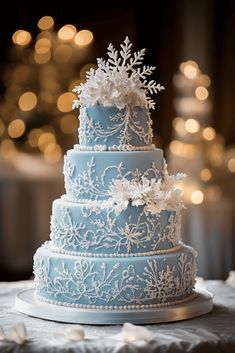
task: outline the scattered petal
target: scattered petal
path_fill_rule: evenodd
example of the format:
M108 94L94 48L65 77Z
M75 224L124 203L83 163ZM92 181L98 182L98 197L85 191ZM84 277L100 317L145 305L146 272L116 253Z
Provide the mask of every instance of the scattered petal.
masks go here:
M23 322L12 327L10 331L10 339L15 342L19 344L21 344L25 342L27 334L26 328Z
M67 327L65 330L65 336L70 340L75 341L79 341L83 340L85 336L85 332L82 326L80 325L74 325L76 326Z

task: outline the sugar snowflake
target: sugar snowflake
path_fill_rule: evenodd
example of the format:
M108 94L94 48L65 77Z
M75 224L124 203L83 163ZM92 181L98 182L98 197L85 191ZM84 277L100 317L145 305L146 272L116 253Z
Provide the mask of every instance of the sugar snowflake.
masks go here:
M137 67L142 65L145 53L145 48L132 54L131 51L132 44L127 36L121 46L121 51L116 50L112 44L109 44L107 53L109 58L106 60L99 58L97 60L98 69L91 68L86 75L87 82L76 87L73 91L78 94L78 100L74 100L73 108L77 108L80 106L90 106L98 104L105 106L117 106L120 110L127 106L132 107L139 106L154 110L155 102L147 95L157 93L165 88L161 84L157 84L154 80L147 81L147 76L151 75L156 67L150 66Z

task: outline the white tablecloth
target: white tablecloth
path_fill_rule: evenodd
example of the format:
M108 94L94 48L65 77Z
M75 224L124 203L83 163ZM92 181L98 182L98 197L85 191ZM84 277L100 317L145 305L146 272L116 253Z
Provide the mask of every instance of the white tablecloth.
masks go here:
M16 293L22 289L33 285L32 281L11 282L0 282L0 324L7 335L12 326L20 322L24 322L28 332L28 340L21 346L11 342L0 341L0 353L12 352L23 353L66 353L138 353L178 353L182 352L187 353L230 353L235 352L235 288L228 285L221 281L205 281L205 287L214 294L214 308L212 312L206 315L196 318L179 322L146 326L149 330L153 332L153 339L148 342L130 343L115 340L112 336L120 332L122 326L94 326L84 325L86 335L86 339L79 342L65 341L59 338L57 333L63 332L68 325L60 323L52 322L26 316L14 310L13 306Z

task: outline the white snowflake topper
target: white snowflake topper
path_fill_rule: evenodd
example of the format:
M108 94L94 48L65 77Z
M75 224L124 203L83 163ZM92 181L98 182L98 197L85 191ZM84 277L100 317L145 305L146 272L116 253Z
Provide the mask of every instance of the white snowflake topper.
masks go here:
M78 100L74 100L73 108L77 108L80 106L90 106L98 104L105 106L117 106L120 110L127 106L132 107L138 106L149 109L154 109L156 103L147 95L157 93L165 88L161 84L157 84L154 80L147 81L147 76L151 75L155 69L155 67L151 66L136 67L142 65L145 53L145 48L132 54L131 51L132 44L127 36L121 46L121 50L119 51L114 48L112 44L109 44L107 53L109 57L107 61L100 58L96 59L98 67L95 71L93 67L86 74L87 82L76 87L73 91L78 94Z

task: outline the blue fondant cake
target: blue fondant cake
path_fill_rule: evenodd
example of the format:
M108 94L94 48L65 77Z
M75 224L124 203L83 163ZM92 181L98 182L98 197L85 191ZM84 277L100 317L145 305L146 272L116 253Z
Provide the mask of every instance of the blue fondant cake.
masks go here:
M87 309L92 308L98 310L124 310L143 309L175 304L189 299L193 293L196 273L195 251L181 242L181 219L180 212L183 206L181 198L181 190L176 187L175 182L181 179L183 175L170 176L161 150L152 145L152 133L149 109L154 107L154 103L147 95L148 91L157 93L164 87L151 81L148 85L146 77L154 68L144 66L142 71L136 68L133 60L129 61L131 43L126 38L120 54L124 63L115 59L116 55L113 46L109 47L110 53L108 63L100 59L97 70L90 71L85 84L76 88L80 98L74 105L81 106L79 135L80 143L66 153L64 166L65 186L65 195L53 202L50 240L38 249L34 257L34 268L37 300L49 302L53 305L61 305ZM134 55L138 63L142 61L143 51Z

